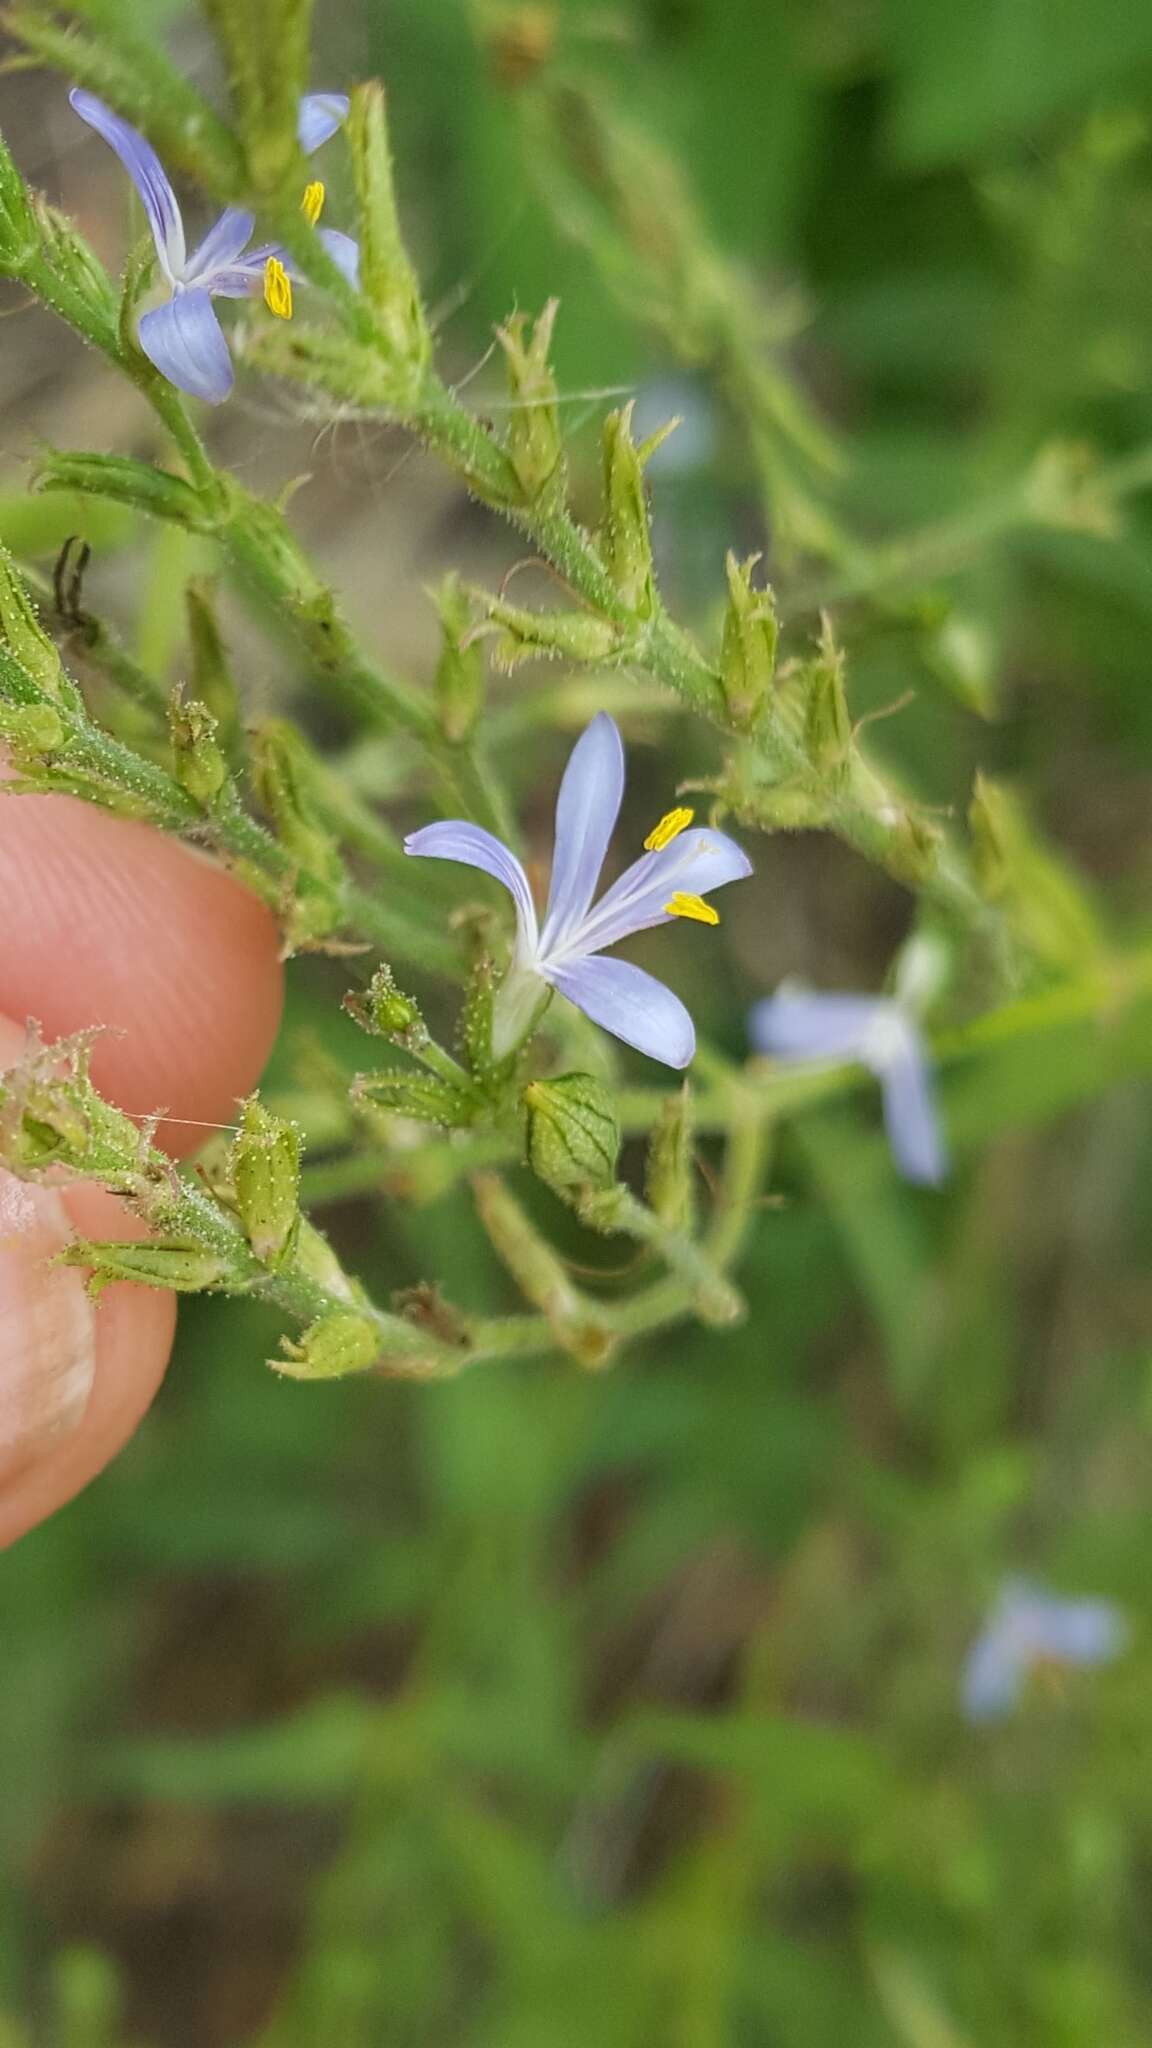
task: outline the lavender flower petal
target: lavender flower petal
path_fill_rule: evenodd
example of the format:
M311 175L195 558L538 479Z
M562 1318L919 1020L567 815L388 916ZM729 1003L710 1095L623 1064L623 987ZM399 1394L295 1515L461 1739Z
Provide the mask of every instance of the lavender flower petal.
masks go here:
M1017 1585L1011 1624L1028 1637L1034 1657L1049 1658L1074 1665L1090 1667L1113 1659L1124 1647L1128 1633L1125 1619L1113 1604L1101 1599L1065 1599L1047 1594L1038 1589Z
M682 1002L665 985L632 964L613 958L596 957L574 960L570 965L546 968L547 979L597 1024L644 1054L678 1070L689 1065L695 1053L695 1033L692 1019Z
M918 1030L910 1019L901 1017L887 1024L893 1039L880 1061L872 1061L866 1047L863 1056L880 1075L885 1124L895 1164L910 1182L937 1187L947 1175L948 1161L935 1099L931 1071Z
M537 920L527 876L520 862L495 836L479 826L453 820L430 825L408 836L404 843L406 853L415 856L451 860L480 869L500 881L514 898L521 950L535 954L538 940Z
M255 227L255 216L249 212L235 208L227 208L205 236L185 266L184 281L187 285L201 284L214 292L216 275L229 272L248 245Z
M328 93L308 95L301 99L298 112L298 141L303 152L309 156L322 146L346 120L350 109L350 101L347 95Z
M966 1717L975 1724L1001 1717L1011 1711L1018 1700L1026 1666L1018 1645L994 1621L980 1635L972 1645L964 1664L961 1682L961 1704Z
M843 994L824 994L786 987L754 1006L749 1019L750 1036L757 1051L782 1060L857 1060L863 1058L863 1049L878 1013L888 1006L874 998Z
M190 291L177 291L166 304L141 316L137 335L141 348L165 378L178 388L209 403L218 405L228 397L234 382L233 370L227 344L207 291L202 288Z
M569 940L569 948L583 953L603 950L638 931L671 921L664 907L677 892L702 896L753 871L750 860L740 847L725 835L707 827L684 831L663 850L644 855L623 873Z
M360 251L357 241L338 229L320 228L319 235L329 255L355 290L359 288Z
M162 268L170 283L182 277L186 256L186 244L180 208L169 180L154 150L144 137L93 94L75 87L68 96L74 111L112 147L127 170L141 198Z
M624 753L619 731L612 718L602 712L594 718L570 753L557 800L552 877L542 939L542 953L563 949L564 942L585 919L593 899L622 800L624 787Z

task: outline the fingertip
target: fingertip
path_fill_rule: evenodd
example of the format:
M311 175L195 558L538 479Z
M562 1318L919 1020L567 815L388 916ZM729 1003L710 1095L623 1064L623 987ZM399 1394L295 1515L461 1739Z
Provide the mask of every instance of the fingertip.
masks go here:
M0 1418L9 1420L8 1438L0 1444L0 1547L8 1545L74 1497L124 1445L147 1410L163 1377L175 1331L176 1301L172 1292L116 1283L94 1303L87 1294L82 1271L53 1263L56 1254L77 1237L125 1240L146 1236L145 1226L117 1198L91 1184L31 1188L0 1173Z
M185 1154L202 1141L195 1124L229 1121L237 1098L254 1087L276 1036L284 994L277 928L268 908L211 859L145 826L63 796L22 796L0 799L0 892L5 902L5 946L0 962L0 1009L17 1018L35 1017L49 1040L96 1025L104 1027L93 1051L92 1077L105 1094L135 1115L169 1110L160 1139L173 1154Z

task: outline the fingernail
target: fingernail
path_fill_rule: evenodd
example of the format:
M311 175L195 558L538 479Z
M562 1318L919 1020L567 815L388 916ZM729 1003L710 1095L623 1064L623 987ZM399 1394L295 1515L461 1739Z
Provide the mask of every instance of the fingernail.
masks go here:
M31 1186L0 1170L0 1481L35 1458L78 1424L87 1406L95 1371L95 1312L80 1272L53 1264L53 1258L75 1235L60 1196L50 1188Z

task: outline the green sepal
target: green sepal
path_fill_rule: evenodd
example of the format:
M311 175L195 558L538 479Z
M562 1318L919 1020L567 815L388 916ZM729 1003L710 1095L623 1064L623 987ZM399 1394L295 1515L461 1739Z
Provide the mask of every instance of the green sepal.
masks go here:
M741 563L731 550L725 559L729 598L722 631L721 668L725 697L732 722L740 731L751 732L758 726L771 702L776 671L779 624L772 589L753 587L752 574L761 557L754 554Z
M536 658L560 659L594 663L626 657L628 640L617 625L592 613L535 611L509 603L498 597L478 590L476 594L492 627L498 630L494 645L494 659L498 667L509 671L524 660Z
M254 1095L244 1103L229 1166L235 1206L254 1254L263 1265L275 1270L290 1260L299 1235L301 1220L299 1205L301 1140L299 1128L286 1118L274 1114Z
M388 134L384 88L376 81L367 81L353 91L348 126L348 136L359 205L360 291L372 306L396 360L403 368L406 385L413 396L419 389L430 359L432 344L421 301L418 282L406 250L398 218Z
M216 1289L227 1283L232 1270L227 1261L218 1254L192 1242L157 1237L136 1242L79 1241L66 1247L58 1256L60 1263L88 1269L87 1289L96 1298L111 1284L126 1282L190 1293Z
M34 487L43 490L66 490L109 499L195 532L210 533L215 523L198 491L185 480L161 468L126 457L49 451L38 460L33 476Z
M441 729L449 740L457 744L466 742L475 728L483 705L485 688L485 662L480 638L472 634L472 607L455 571L447 574L434 594L441 625L441 648L435 676L435 687Z
M475 1119L477 1104L464 1090L434 1076L418 1073L404 1073L397 1070L380 1070L356 1075L352 1085L351 1098L355 1105L370 1105L376 1109L450 1129L468 1127Z
M833 639L829 623L825 619L818 654L800 670L805 705L804 735L806 752L812 765L827 782L836 787L847 777L854 740L854 734L844 686L844 657Z
M643 455L652 453L651 441L638 451L632 437L633 402L606 417L602 430L604 513L599 540L600 552L612 581L627 607L641 620L650 619L656 607L650 523L643 469Z
M504 353L511 410L505 435L507 453L529 505L544 498L563 501L566 490L566 459L557 401L557 389L549 358L559 301L551 299L530 328L525 315L516 312L495 334Z
M2 135L0 135L0 276L19 278L40 246L40 234L30 194Z
M42 627L26 586L7 551L0 545L0 638L16 662L48 698L57 698L63 693L64 673L56 647Z

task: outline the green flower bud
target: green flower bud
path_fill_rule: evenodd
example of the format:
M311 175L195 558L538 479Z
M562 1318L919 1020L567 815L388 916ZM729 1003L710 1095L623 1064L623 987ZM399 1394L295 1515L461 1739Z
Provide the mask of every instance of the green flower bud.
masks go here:
M575 1188L606 1188L614 1185L621 1142L620 1128L613 1102L605 1087L591 1076L577 1073L532 1083L524 1090L529 1162L539 1178L561 1195Z
M67 744L68 734L59 714L49 704L26 704L16 705L0 702L0 736L18 767L32 767L39 764L40 757L62 751Z
M435 685L441 726L447 738L456 744L465 741L473 731L483 704L485 681L485 666L482 646L477 638L468 638L472 620L471 605L454 572L443 579L436 596L441 622L441 650L436 672Z
M276 1270L291 1257L299 1233L300 1135L297 1126L268 1110L255 1095L243 1105L239 1133L232 1149L231 1174L235 1204L252 1250L261 1263Z
M0 639L28 677L49 697L60 697L63 681L63 670L55 645L42 628L25 584L5 549L0 548Z
M118 296L108 275L69 217L37 196L33 206L38 229L38 247L24 274L31 289L104 353L114 354L118 343Z
M344 920L345 871L337 843L320 819L312 798L312 759L306 742L287 721L271 720L256 728L251 737L251 776L255 792L282 846L298 865L297 885L283 915L289 947L306 946L325 940Z
M741 564L730 550L725 563L730 598L722 629L721 664L725 697L733 723L742 731L753 731L770 701L775 674L779 626L773 595L769 588L753 589L752 573L761 557L755 554Z
M829 624L825 619L819 653L802 671L805 700L805 748L813 766L831 782L835 783L847 776L854 736L844 688L843 655L833 641Z
M98 1242L80 1241L67 1247L59 1256L61 1263L89 1269L88 1290L96 1298L109 1284L124 1281L184 1292L199 1292L217 1288L228 1279L231 1269L225 1258L197 1244L175 1239L155 1238L136 1243Z
M618 658L625 649L620 630L612 622L588 612L538 612L513 605L497 597L480 592L487 619L500 629L494 648L494 658L498 666L509 671L522 661L534 658L557 658L592 663Z
M505 354L509 390L512 406L506 437L507 452L528 503L545 496L563 498L566 480L566 464L558 411L556 385L548 359L559 301L549 301L525 340L526 316L517 312L495 335Z
M243 724L243 709L218 622L211 584L206 581L193 581L188 584L185 595L191 663L191 694L210 712L217 723L217 737L220 745L230 759L239 740Z
M656 603L649 515L643 469L643 455L652 452L653 442L646 443L644 451L636 450L631 431L633 403L607 416L603 424L604 518L600 536L600 551L609 575L626 604L641 620L651 618Z
M646 1194L649 1205L662 1222L677 1229L690 1232L693 1212L693 1124L691 1090L686 1081L679 1090L665 1097L649 1141L646 1177Z
M230 781L228 763L216 739L217 721L205 705L193 699L182 699L177 696L170 702L168 715L174 778L204 811L211 812Z
M413 999L398 988L391 970L383 965L376 970L366 991L348 993L343 1000L343 1007L367 1033L392 1040L411 1050L427 1042L428 1034L419 1008Z
M275 1371L299 1380L330 1379L369 1369L377 1362L381 1352L380 1332L370 1318L351 1309L334 1311L319 1318L306 1329L298 1342L285 1338L283 1342L284 1358L269 1361Z

